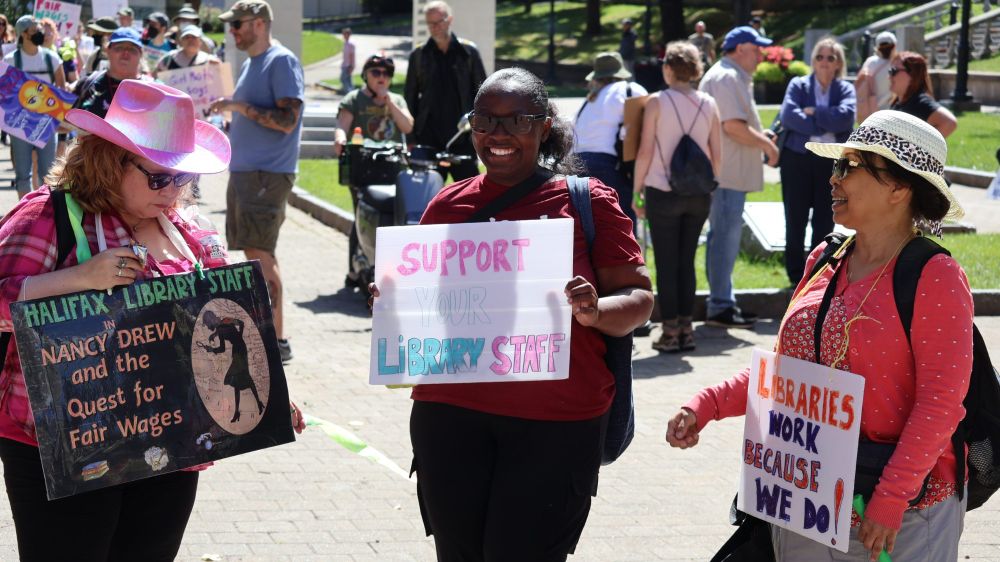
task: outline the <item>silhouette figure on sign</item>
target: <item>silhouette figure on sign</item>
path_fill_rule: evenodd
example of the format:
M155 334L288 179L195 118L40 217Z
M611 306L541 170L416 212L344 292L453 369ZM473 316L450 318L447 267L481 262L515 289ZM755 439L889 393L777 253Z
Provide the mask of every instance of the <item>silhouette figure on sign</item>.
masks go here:
M258 391L249 371L247 347L243 337L244 324L242 320L234 318L227 318L219 319L213 311L206 311L203 318L205 324L212 332L208 339L208 343L197 342L201 348L212 353L222 353L226 351L226 341L232 347L232 360L223 381L225 385L233 387L234 391L235 410L231 423L239 422L240 416L240 400L242 391L249 389L257 403L259 414L263 413L265 407L259 396ZM214 340L218 340L218 346L213 348Z

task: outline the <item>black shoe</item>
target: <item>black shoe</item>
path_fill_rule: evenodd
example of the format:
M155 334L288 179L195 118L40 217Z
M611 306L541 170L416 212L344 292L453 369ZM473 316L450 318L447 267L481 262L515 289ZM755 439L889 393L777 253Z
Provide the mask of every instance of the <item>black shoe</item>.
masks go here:
M740 316L745 320L751 322L755 322L759 319L759 315L757 313L746 311L739 307L736 307L736 313Z
M752 328L756 320L749 320L739 313L735 307L731 307L718 314L708 318L705 325L716 327L725 328Z
M641 326L636 328L632 334L636 337L644 337L649 336L653 328L652 322L647 320L645 324Z
M278 339L278 347L280 356L282 363L287 363L293 358L293 354L290 345L289 341L286 339Z

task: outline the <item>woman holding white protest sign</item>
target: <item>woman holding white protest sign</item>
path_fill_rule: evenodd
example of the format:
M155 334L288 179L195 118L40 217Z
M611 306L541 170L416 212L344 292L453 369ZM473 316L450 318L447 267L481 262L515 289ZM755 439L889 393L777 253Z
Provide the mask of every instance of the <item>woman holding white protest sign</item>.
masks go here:
M66 121L86 132L53 167L43 187L23 199L0 223L0 321L5 359L0 384L0 457L15 524L20 560L172 560L176 555L194 502L198 479L198 470L179 471L48 502L34 424L17 350L9 340L12 327L9 306L13 302L88 290L105 290L147 278L227 265L227 255L217 232L202 226L182 208L192 198L191 186L198 174L224 172L230 157L229 141L212 125L195 120L193 101L184 93L162 85L126 80L120 84L105 119L83 110L70 110ZM75 240L68 248L59 243L68 229Z
M915 284L909 333L896 289L895 270L915 260L921 246L932 244L917 229L939 234L942 220L963 215L942 174L947 152L945 140L932 126L905 113L885 110L874 113L843 143L806 143L807 150L834 160L831 182L834 221L857 232L841 244L832 237L813 251L778 332L777 353L855 373L865 378L855 491L867 501L863 522L856 511L852 516L851 540L847 558L820 543L772 526L771 535L777 560L834 560L875 560L884 549L895 562L955 561L965 513L965 484L956 477L958 462L964 467L965 451L954 452L950 440L964 414L963 400L968 389L972 364L972 345L973 302L964 270L947 254L935 254L926 262ZM685 448L697 445L700 431L708 422L745 413L749 369L722 384L702 390L669 421L666 440L674 447ZM884 455L874 479L862 478L862 468L878 455ZM838 253L824 253L828 245L840 244ZM867 480L874 489L858 489Z
M434 535L438 560L563 560L575 549L596 491L609 410L615 390L615 378L605 362L605 335L624 336L647 321L652 307L651 283L629 221L619 206L616 192L593 178L589 183L595 238L589 249L582 218L571 199L567 176L577 170L572 154L573 133L569 124L559 118L542 81L526 70L515 68L494 72L478 90L470 120L476 151L487 173L446 186L431 202L422 219L423 225L574 217L573 276L564 289L573 314L569 378L551 381L420 385L414 388L410 426L420 505L426 532Z

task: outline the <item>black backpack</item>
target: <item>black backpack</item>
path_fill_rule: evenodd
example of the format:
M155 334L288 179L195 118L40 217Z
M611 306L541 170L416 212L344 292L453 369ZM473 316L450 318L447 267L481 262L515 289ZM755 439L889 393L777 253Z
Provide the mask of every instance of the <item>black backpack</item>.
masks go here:
M965 480L966 463L961 462L964 446L968 445L968 495L967 510L973 510L984 504L1000 487L1000 377L992 363L984 340L977 327L973 324L973 360L969 390L963 402L967 414L951 437L956 459L956 482L960 483ZM929 238L919 236L906 245L900 253L893 275L893 292L898 313L909 343L917 284L924 265L934 256L941 253L951 255L948 251ZM834 256L848 238L844 234L834 233L826 236L827 246L809 274L810 279L827 263L835 264L840 258ZM957 489L959 498L963 498L964 490L960 484Z
M690 135L700 116L705 101L703 98L696 115L690 126L680 139L670 159L670 173L669 184L673 192L681 196L694 196L711 194L718 186L711 161L694 139ZM679 124L683 129L683 123L675 102L669 93L664 93L663 97L669 99L674 109ZM657 149L663 158L658 139L656 139Z
M66 192L59 190L53 190L49 196L54 208L54 216L56 227L57 258L54 270L59 268L76 244L76 239L70 221L65 197ZM0 332L0 370L5 362L8 349L13 332Z

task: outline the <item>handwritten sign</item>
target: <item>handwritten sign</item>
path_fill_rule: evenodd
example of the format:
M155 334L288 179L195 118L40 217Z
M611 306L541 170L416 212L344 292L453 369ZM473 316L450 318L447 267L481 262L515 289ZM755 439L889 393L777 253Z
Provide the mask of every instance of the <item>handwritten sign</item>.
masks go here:
M74 36L76 32L76 27L79 25L82 6L81 5L59 0L36 0L35 4L34 15L35 19L49 18L53 20L57 25L60 36Z
M79 292L11 304L15 337L33 414L48 496L53 499L166 473L231 456L293 441L287 390L275 336L265 282L258 261L206 270L204 280L195 273L154 278L116 289L111 295L100 291Z
M191 96L195 106L196 114L201 120L207 120L210 115L209 108L212 102L219 97L228 97L232 95L234 88L231 69L229 63L209 64L172 70L165 70L157 73L157 79L168 85L184 92Z
M55 133L57 128L76 99L75 95L60 90L48 82L37 78L1 61L0 63L0 128L13 136L30 143L40 148L45 146Z
M753 349L742 454L741 482L737 508L753 516L797 533L843 552L848 550L851 515L851 506L865 378L855 374L761 350Z
M370 381L371 385L528 381L566 379L569 375L571 311L563 290L572 275L573 219L392 227L377 229L375 279L382 295L374 303Z
M165 51L158 48L147 45L143 45L142 50L142 57L148 68L151 71L155 70L161 58L166 55L169 51Z
M128 0L92 0L93 16L94 18L107 17L115 18L119 10L128 6Z

